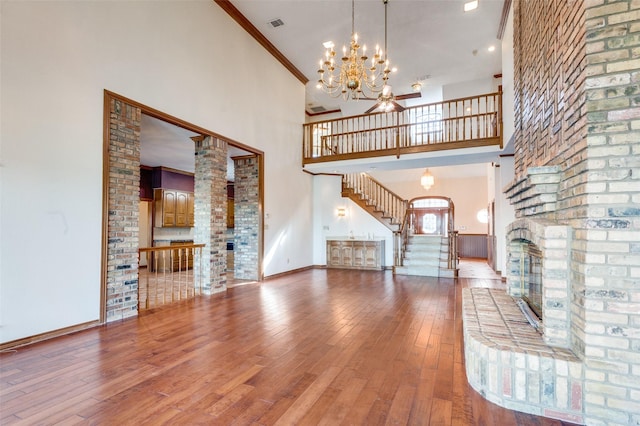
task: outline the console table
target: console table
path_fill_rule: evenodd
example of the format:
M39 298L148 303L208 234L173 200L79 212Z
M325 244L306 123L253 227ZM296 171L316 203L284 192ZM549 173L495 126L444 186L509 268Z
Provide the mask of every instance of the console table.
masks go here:
M326 244L327 248L327 268L334 268L365 269L382 270L386 267L384 265L385 255L385 239L355 239L335 237L333 238L327 238Z

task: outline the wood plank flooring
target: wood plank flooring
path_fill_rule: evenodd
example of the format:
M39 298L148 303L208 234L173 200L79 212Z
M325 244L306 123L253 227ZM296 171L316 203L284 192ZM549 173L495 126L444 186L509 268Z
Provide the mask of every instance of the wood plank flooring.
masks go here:
M56 424L291 425L563 425L556 421L507 410L489 403L468 386L465 375L460 309L461 288L471 286L503 287L501 281L477 278L439 279L393 275L389 272L330 270L315 269L230 289L225 295L205 296L147 312L134 318L9 351L0 354L0 424Z

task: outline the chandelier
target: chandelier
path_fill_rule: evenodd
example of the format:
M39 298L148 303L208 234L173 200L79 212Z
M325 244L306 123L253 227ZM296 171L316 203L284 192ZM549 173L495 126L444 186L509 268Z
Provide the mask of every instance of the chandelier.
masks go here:
M349 47L343 46L342 56L340 65L336 64L334 46L332 42L324 43L325 51L324 58L320 60L318 72L319 76L317 87L333 97L342 96L346 101L350 98L355 99L362 97L369 97L382 91L387 81L390 70L384 52L377 45L373 56L367 65L366 45L362 45L362 52L358 43L358 36L355 30L355 11L354 0L352 0L352 29ZM388 0L384 0L385 6Z
M421 178L421 184L425 190L429 190L434 184L435 182L434 180L434 176L430 173L428 169L427 168Z

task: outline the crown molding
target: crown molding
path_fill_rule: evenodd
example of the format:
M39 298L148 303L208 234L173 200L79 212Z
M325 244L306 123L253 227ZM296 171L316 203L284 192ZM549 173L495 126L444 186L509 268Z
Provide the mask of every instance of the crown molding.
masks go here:
M497 38L500 40L502 40L508 17L512 1L513 0L504 0L501 18L498 29Z
M305 84L310 80L299 70L273 45L229 0L213 0L219 6L245 30L249 34L273 56L303 84Z

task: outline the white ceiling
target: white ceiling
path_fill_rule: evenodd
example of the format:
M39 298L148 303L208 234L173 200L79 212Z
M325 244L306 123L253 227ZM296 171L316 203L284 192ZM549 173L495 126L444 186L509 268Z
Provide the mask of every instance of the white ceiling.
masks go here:
M463 12L464 0L388 0L388 59L399 70L392 74L389 83L397 95L411 92L411 84L419 80L428 88L492 77L501 72L500 42L497 38L504 0L479 0L479 6L475 11ZM233 5L282 53L310 80L306 87L307 110L312 106L322 106L329 110L338 109L344 101L328 97L316 88L318 63L324 52L322 42L334 41L338 57L344 44L348 45L351 33L351 0L232 0ZM384 5L382 0L355 0L355 29L362 44L366 44L369 53L377 44L384 46ZM269 23L275 19L281 19L285 24L275 28ZM373 101L356 101L362 104L362 112L369 108ZM488 52L489 45L496 48L494 52Z
M388 80L396 95L411 92L411 84L420 80L423 85L423 100L427 92L449 84L489 78L501 72L500 44L497 35L504 0L480 0L478 9L466 13L462 11L465 0L388 0L388 56L391 64L399 69ZM343 109L351 115L363 112L371 106L373 101L345 101L324 95L316 87L318 62L324 51L321 43L332 40L340 54L342 44L348 44L351 32L351 0L231 0L234 6L281 52L310 80L306 87L306 108L321 106L328 110ZM159 120L143 115L141 134L141 163L150 166L164 166L194 172L193 141L189 138L197 134ZM431 159L405 158L406 163L399 162L376 165L379 170L387 169L432 167L436 175L436 165L444 165L454 175L476 175L487 169L482 165L470 168L470 163L494 161L498 151ZM382 0L355 0L355 28L361 42L367 45L370 52L376 44L384 45L384 5ZM228 162L231 156L247 154L231 146ZM275 28L269 22L280 18L285 24ZM317 172L329 171L335 165L325 164ZM228 179L233 180L233 168L230 162ZM419 99L412 99L412 104L424 103ZM496 46L494 53L487 50L489 46Z
M141 164L150 167L162 166L193 173L195 169L194 143L191 137L200 135L164 121L142 114L140 135L141 145ZM249 152L229 145L227 156L227 180L234 181L234 166L232 157L251 154Z

